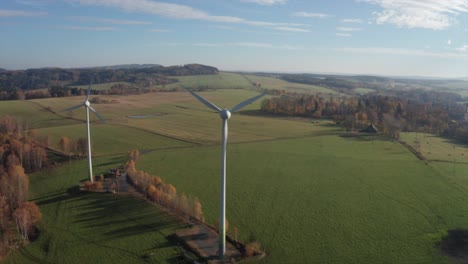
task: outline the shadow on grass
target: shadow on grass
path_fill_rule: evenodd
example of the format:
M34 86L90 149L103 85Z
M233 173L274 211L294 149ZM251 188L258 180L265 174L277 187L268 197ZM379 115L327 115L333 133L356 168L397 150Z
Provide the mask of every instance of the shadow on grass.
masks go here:
M464 263L464 264L468 263L468 230L458 229L449 230L447 235L438 243L438 247L440 248L443 253L451 257L458 263Z
M134 197L100 193L90 193L86 195L86 201L78 206L80 212L76 217L75 223L81 225L85 228L98 231L104 236L109 239L123 238L130 236L136 236L153 232L162 232L166 229L184 228L186 224L182 223L177 219L158 209L150 205L145 201Z
M390 142L394 141L394 140L388 137L376 134L365 134L358 133L354 134L343 134L339 136L346 139L346 140L353 141L373 141L386 142Z
M37 205L40 206L51 204L77 198L81 196L82 194L79 190L79 186L76 186L68 188L66 192L61 192L59 191L55 192L30 200L36 202Z
M107 167L111 165L115 165L124 164L126 160L126 157L124 156L116 156L116 157L109 159L107 162L101 163L94 165L95 168Z
M178 256L170 258L166 261L168 261L168 263L173 264L188 264L192 263L192 262L182 256Z

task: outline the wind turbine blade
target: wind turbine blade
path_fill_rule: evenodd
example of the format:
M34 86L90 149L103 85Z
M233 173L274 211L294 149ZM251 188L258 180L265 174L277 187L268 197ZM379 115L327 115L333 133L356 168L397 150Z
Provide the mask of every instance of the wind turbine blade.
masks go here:
M91 80L87 90L86 100L88 100L90 95L92 82Z
M97 117L103 122L105 122L105 121L102 117L93 107L89 106L88 106L90 110L94 112Z
M234 107L232 108L231 112L236 112L242 108L252 103L267 94L263 93L261 94L256 96L249 99L245 101L240 103Z
M208 107L216 111L220 112L223 110L214 104L205 99L194 92L190 90L184 88L186 91L190 93L201 102Z
M83 104L79 104L81 105L77 105L63 110L61 112L69 111L79 108L83 106Z

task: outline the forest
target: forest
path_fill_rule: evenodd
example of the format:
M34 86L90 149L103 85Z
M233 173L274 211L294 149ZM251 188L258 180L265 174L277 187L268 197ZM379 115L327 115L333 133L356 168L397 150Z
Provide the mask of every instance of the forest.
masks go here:
M10 248L19 247L29 240L34 239L38 232L36 226L42 216L38 206L33 202L28 202L29 179L24 170L33 171L41 169L47 165L47 154L43 145L44 143L37 140L33 130L31 130L23 136L23 126L13 118L6 116L0 120L0 225L0 259L7 254Z
M468 124L465 120L466 106L461 101L461 96L453 93L422 90L403 91L393 95L388 95L372 93L356 97L289 94L264 100L261 107L261 111L276 115L282 115L332 119L336 122L343 125L348 131L353 131L357 128L361 128L371 123L379 127L386 133L394 138L399 138L399 131L424 131L443 136L457 138L464 141L468 141Z
M158 65L144 68L136 67L130 68L122 66L119 68L105 68L101 67L95 68L78 68L74 69L48 68L21 70L6 70L0 71L0 99L12 97L18 91L24 92L29 90L44 89L48 89L54 86L62 86L85 85L89 84L91 80L96 84L114 82L128 82L143 87L148 87L153 85L174 83L176 80L168 77L172 76L201 75L218 74L218 69L214 67L197 64L187 64L187 65L163 67Z

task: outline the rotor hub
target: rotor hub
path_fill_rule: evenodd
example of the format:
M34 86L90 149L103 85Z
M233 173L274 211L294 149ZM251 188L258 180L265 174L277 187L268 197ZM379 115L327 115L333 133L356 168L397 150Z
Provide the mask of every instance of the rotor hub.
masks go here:
M86 107L89 107L90 105L90 103L87 99L84 104L85 104Z
M230 118L231 116L231 112L227 109L223 109L220 113L220 117L224 120L226 120Z

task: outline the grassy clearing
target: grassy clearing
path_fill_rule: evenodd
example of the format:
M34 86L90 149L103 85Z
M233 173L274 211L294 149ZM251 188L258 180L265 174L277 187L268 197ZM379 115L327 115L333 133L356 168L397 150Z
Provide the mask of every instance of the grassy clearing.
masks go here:
M39 105L31 101L3 101L0 105L0 116L9 115L14 117L24 124L24 127L31 129L36 128L51 127L65 125L75 124L78 122L71 120L67 120L59 117L48 111Z
M207 87L219 89L228 89L241 88L245 89L252 88L252 85L246 78L239 74L225 72L221 72L216 75L205 75L183 76L174 76L170 77L178 80L178 82L176 83L165 85L160 85L154 86L157 88L174 88L182 86L189 88Z
M402 145L386 140L362 141L358 139L346 139L333 136L323 136L311 138L244 144L231 144L228 148L227 216L231 226L239 227L240 237L245 240L254 237L265 245L269 254L263 263L449 263L448 259L442 257L434 246L437 238L448 229L457 227L468 228L468 207L466 203L468 184L462 186L450 181L438 170L420 161ZM218 146L191 149L182 151L170 150L144 155L138 163L139 168L160 175L165 181L173 183L180 192L200 197L208 222L215 222L218 210L219 170L220 150Z
M131 83L125 82L112 82L108 83L98 84L93 84L92 87L93 90L109 90L113 85L122 84L127 85L131 85ZM88 89L88 86L90 85L74 85L76 86L71 86L74 87L84 89Z
M114 124L119 124L157 133L200 143L219 143L220 137L220 120L218 114L208 109L189 94L184 92L182 93L152 93L143 95L114 97L120 101L115 104L104 104L94 105L95 109L108 121L109 125L96 125L96 130ZM243 114L260 108L261 100L260 100L242 109L241 113L236 113L230 121L230 141L237 142L264 140L287 137L301 137L310 135L320 131L324 131L330 129L322 124L312 124L309 120L298 122L285 119L258 117ZM201 93L200 94L221 107L231 108L243 100L254 96L259 93L249 90L240 90L225 89ZM74 97L67 99L45 100L39 101L42 105L51 107L53 109L63 109L78 104L83 99ZM82 129L77 126L68 128L53 129L44 131L57 137L67 134L63 130L70 131L71 135L81 135ZM62 114L85 120L85 109L79 109L69 113ZM147 118L137 119L128 118L132 115L153 115ZM114 133L108 129L108 133L102 132L102 136L96 135L98 139ZM122 140L128 140L126 133L114 132L122 134ZM124 146L132 143L131 139L128 144L121 142ZM92 120L98 119L92 115ZM116 136L112 138L120 138Z
M468 181L466 177L467 165L449 162L434 162L426 165L401 145L382 138L369 141L357 138L342 138L332 135L337 129L327 122L312 123L308 120L251 116L248 111L259 110L260 101L246 107L247 112L234 114L229 124L227 216L232 226L238 226L241 240L257 239L265 245L269 256L261 263L449 263L448 259L440 255L434 244L448 228L468 228ZM67 190L86 177L86 162L81 161L31 176L32 198L41 204L44 215L44 235L25 249L27 253L15 252L8 258L7 263L29 263L36 262L69 263L94 263L99 262L130 263L141 262L140 256L151 251L156 255L148 262L175 263L180 254L164 237L183 225L138 200L106 194L70 195ZM115 97L120 103L92 105L109 121L107 125L93 124L92 132L95 155L107 155L95 160L97 174L124 162L124 156L111 158L111 154L122 153L135 148L188 147L183 149L165 149L143 155L138 163L138 168L159 175L167 182L176 186L177 190L200 198L208 221L212 223L217 219L218 205L220 145L193 147L189 144L148 133L142 129L202 143L216 144L220 142L221 122L218 115L208 109L187 93L153 93L140 95ZM82 102L84 97L39 99L32 102L15 101L8 107L0 108L0 113L15 109L21 116L37 116L38 133L52 136L56 145L59 136L81 137L85 135L85 124L55 116L49 112L39 112L37 103L57 111ZM222 107L230 107L258 93L245 89L223 89L200 94ZM452 161L447 154L459 157L466 151L466 147L456 146L439 138L426 136L432 155L429 159ZM73 112L73 117L84 120L84 109ZM414 141L413 134L402 133L402 138L410 143ZM130 119L128 115L155 115L144 119ZM61 127L45 128L50 118ZM424 138L420 132L418 139Z
M192 144L157 135L137 129L123 126L102 124L91 124L91 131L93 150L93 156L109 155L114 154L123 154L132 149L149 150L165 148L182 147L188 147ZM37 134L41 136L49 135L53 147L60 150L59 141L62 136L66 136L71 140L76 140L81 137L86 139L86 123L60 127L37 129Z
M191 141L201 143L219 143L221 138L221 121L218 114L206 109L201 105L199 110L192 109L190 110L177 108L168 115L145 119L138 119L128 120L128 124L132 126L147 129L161 133L171 135ZM229 142L243 142L265 140L269 140L281 138L301 137L315 135L329 131L330 127L326 125L326 121L318 123L313 123L308 120L294 121L286 119L277 119L269 117L260 117L238 114L234 114L229 121Z
M56 169L35 174L30 176L31 188L31 199L39 203L43 218L41 229L41 234L38 239L20 251L13 251L3 263L131 263L180 263L181 255L178 249L169 242L165 237L186 226L138 198L117 195L92 193L88 194L78 194L67 191L86 178L86 161L79 161ZM95 160L97 174L101 173L112 167L120 165L124 160L120 158L102 158ZM155 254L146 260L141 257L150 253Z
M401 133L401 139L406 142L412 146L418 151L427 159L431 161L441 161L463 163L468 163L468 146L452 140L425 133L403 132L405 133Z
M288 82L280 79L269 77L258 76L252 75L244 75L247 79L254 83L260 83L262 88L270 89L287 90L291 92L304 93L318 93L333 94L337 94L337 92L327 88L313 85L301 84Z
M357 88L353 90L357 93L364 94L376 91L371 89L365 88Z

